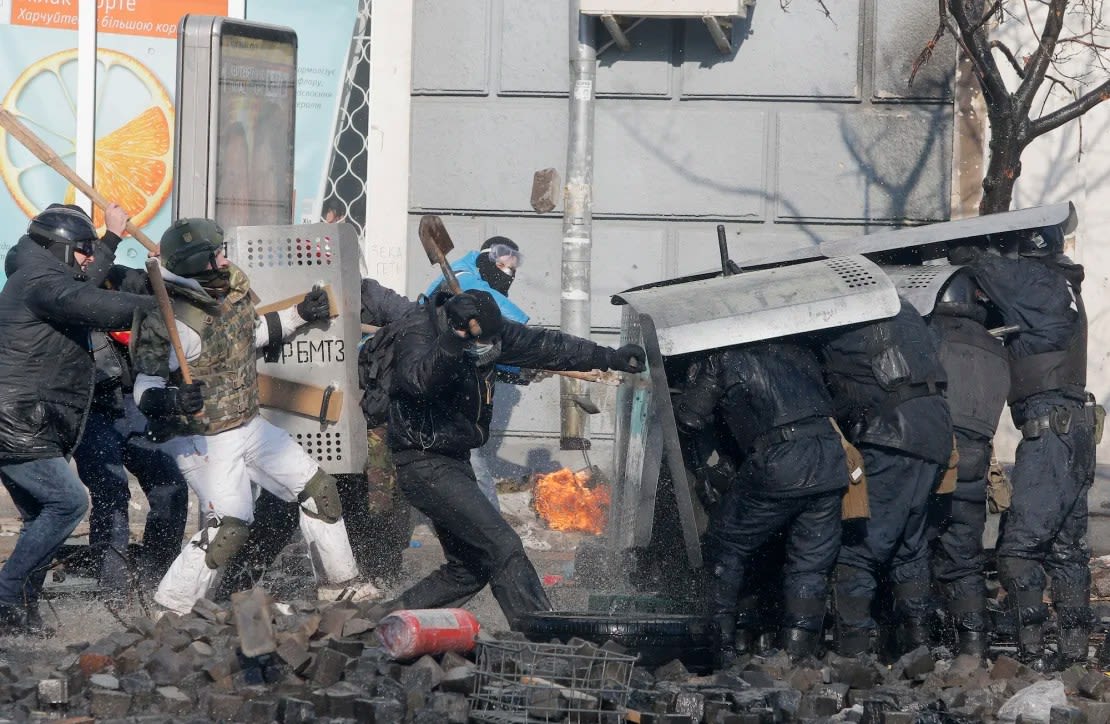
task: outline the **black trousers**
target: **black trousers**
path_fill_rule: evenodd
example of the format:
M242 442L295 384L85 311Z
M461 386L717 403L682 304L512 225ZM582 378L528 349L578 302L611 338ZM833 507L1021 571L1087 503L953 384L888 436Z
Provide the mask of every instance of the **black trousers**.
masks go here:
M929 576L927 536L928 501L939 480L940 465L895 450L868 445L860 445L867 477L870 519L845 523L843 542L838 559L835 588L837 614L840 625L854 629L874 629L877 625L870 611L882 578L888 580L894 589L896 610L903 619L924 620L928 610Z
M511 627L516 629L523 614L552 609L535 569L525 553L520 538L479 489L470 462L427 452L406 451L394 454L399 486L410 503L428 517L444 550L446 562L438 569L412 586L399 597L407 608L431 608L462 605L488 584Z
M1084 417L1082 405L1065 398L1039 395L1036 402L1022 404L1022 412L1028 420L1063 410L1070 410L1070 429L1064 433L1049 428L1035 438L1022 440L1017 449L1011 480L1013 491L1011 508L1001 517L998 550L1000 581L1013 598L1023 624L1037 624L1047 618L1047 609L1042 602L1047 570L1053 581L1052 599L1063 627L1085 626L1089 618L1090 575L1089 570L1090 549L1087 543L1087 495L1093 480L1095 450L1092 426Z
M958 482L956 491L948 495L934 495L930 503L931 526L935 532L930 538L932 577L941 588L949 611L958 629L981 632L986 630L984 558L982 543L986 518L985 479Z

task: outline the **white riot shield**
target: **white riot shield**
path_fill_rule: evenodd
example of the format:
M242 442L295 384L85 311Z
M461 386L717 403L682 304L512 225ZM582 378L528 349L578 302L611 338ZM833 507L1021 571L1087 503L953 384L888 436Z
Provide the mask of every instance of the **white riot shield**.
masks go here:
M330 474L362 474L367 459L366 424L359 405L361 394L358 384L357 353L360 336L360 300L359 249L355 229L348 224L320 224L307 225L235 227L227 230L227 256L249 276L252 288L261 299L257 306L261 311L272 305L287 305L317 285L328 285L340 312L331 322L311 324L287 339L277 362L267 363L260 358L258 369L263 381L263 416L288 432Z
M979 238L991 234L1061 225L1065 234L1072 232L1078 222L1073 205L1069 201L1056 204L925 225L916 227L883 231L861 236L824 242L819 245L819 252L829 257L851 254L866 254L888 252L933 245L938 245L937 253L942 255L947 242Z
M615 298L632 306L638 313L650 316L656 328L660 352L663 357L810 332L894 316L900 308L894 285L876 264L860 256L848 256L701 280L683 284L663 285L618 294Z

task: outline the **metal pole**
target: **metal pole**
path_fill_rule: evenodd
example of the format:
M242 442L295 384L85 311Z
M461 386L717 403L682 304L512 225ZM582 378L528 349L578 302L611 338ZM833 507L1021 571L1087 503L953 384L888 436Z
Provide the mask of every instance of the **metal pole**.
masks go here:
M570 93L568 147L563 227L562 258L561 330L587 339L590 335L590 267L592 236L592 183L594 127L594 100L597 60L594 18L580 14L580 0L570 0ZM584 382L563 377L560 382L561 400L561 449L588 449L586 417L573 401L575 397L584 393Z

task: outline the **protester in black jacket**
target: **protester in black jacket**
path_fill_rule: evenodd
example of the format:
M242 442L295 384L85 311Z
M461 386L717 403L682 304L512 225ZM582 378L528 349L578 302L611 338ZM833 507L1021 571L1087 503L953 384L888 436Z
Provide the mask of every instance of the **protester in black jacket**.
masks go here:
M388 441L397 468L399 485L410 502L431 520L448 562L395 599L378 606L369 614L374 618L400 608L430 608L463 603L489 584L511 627L517 627L524 613L550 609L550 603L516 533L479 490L469 460L471 450L484 444L489 434L496 363L555 370L613 369L632 372L643 370L644 351L633 344L617 350L562 333L503 321L495 300L487 292L475 291L452 296L438 293L420 313L404 317L398 338L390 395Z
M96 368L96 382L82 440L73 453L78 473L90 493L89 544L94 559L98 564L98 580L102 597L119 600L133 586L154 587L178 555L186 526L189 489L173 457L146 436L147 421L137 407L131 395L134 376L126 341L120 334L95 331L90 335ZM146 271L113 264L120 237L112 232L113 222L127 221L123 210L108 209L106 219L109 230L96 246L94 259L86 269L89 283L109 289L147 295L152 294ZM137 558L131 559L129 510L131 500L128 471L135 477L149 504L141 544Z
M27 233L11 250L4 264L9 277L0 295L0 478L23 516L23 528L15 548L0 572L0 623L16 629L39 625L37 602L49 562L88 509L85 490L66 462L79 440L93 392L94 364L89 342L89 329L115 330L128 326L136 309L153 309L154 298L99 289L80 274L80 264L89 260L97 234L88 216L77 207L53 205L32 219Z

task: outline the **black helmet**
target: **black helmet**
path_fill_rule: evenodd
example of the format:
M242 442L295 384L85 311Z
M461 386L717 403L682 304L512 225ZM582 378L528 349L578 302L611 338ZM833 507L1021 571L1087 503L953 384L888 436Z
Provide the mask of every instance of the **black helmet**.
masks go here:
M1021 235L1018 246L1018 254L1027 257L1048 257L1063 253L1064 239L1062 231L1059 226L1052 226L1029 231Z
M965 268L959 270L948 280L934 308L934 313L947 316L964 317L984 322L987 315L985 307L980 303L982 292L969 270Z
M163 264L170 272L186 277L199 274L206 270L218 251L223 250L223 229L213 220L202 218L183 218L175 221L163 235L160 242L160 250Z
M62 262L71 266L75 266L74 251L78 251L91 256L98 235L91 219L85 211L74 205L51 204L31 220L26 232L32 240L50 251Z

